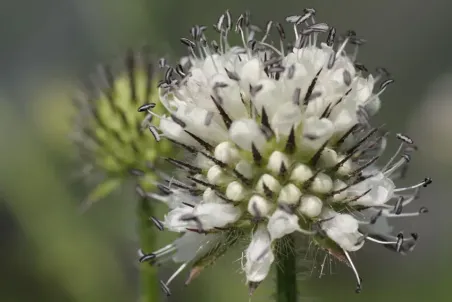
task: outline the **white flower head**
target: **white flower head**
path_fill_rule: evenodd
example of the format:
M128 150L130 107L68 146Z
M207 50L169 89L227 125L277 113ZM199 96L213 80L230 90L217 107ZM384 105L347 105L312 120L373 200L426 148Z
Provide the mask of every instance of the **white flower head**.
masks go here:
M246 263L243 268L249 283L256 285L266 277L278 252L276 246L288 236L307 236L321 248L341 257L356 271L349 254L360 249L368 241L378 243L403 254L413 248L418 235L406 238L401 234L391 236L389 227L373 227L380 219L416 216L427 211L424 207L416 213L405 213L403 208L417 198L419 189L432 181L428 178L416 185L399 188L393 182L404 175L412 152L415 148L411 139L399 133L400 147L389 161L380 166L378 160L386 146L387 136L383 129L371 127L369 119L380 108L380 95L392 81L382 68L374 78L362 64L356 62L356 48L363 43L352 30L338 40L334 28L314 20L315 10L307 9L303 15L286 18L294 28L294 37L290 38L279 23L268 23L258 38L259 28L251 24L249 13L241 15L233 27L229 11L222 15L215 27L220 40L209 42L204 34L206 26L194 26L191 39L182 39L190 54L174 67L166 67L165 78L160 84L160 98L169 113L159 117L158 137L170 140L192 154L183 161L171 159L172 163L186 172L185 178L166 184L162 200L172 207L162 224L168 230L185 233L196 232L195 240L209 236L233 238L242 237L249 238L250 243L245 253ZM182 249L186 262L195 261L195 267L205 267L199 263L210 263L228 248L195 250L197 244L174 245L164 252ZM241 46L230 46L228 37L236 32L242 40ZM280 35L280 43L270 43L267 38L272 30ZM294 45L287 49L286 41ZM229 246L237 239L228 241Z

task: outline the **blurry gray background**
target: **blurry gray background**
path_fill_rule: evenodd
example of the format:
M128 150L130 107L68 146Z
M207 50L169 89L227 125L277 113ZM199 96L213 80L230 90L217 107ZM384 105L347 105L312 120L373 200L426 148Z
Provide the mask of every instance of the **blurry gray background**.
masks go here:
M308 278L300 283L301 299L308 301L451 301L452 263L449 257L452 251L450 212L449 180L452 176L452 122L451 89L442 94L440 102L434 102L437 80L452 72L451 1L423 1L419 0L341 1L259 0L218 2L203 0L15 0L1 0L0 5L0 193L0 301L135 301L137 296L136 240L134 236L134 201L126 190L95 205L92 210L82 216L77 214L77 204L86 194L84 183L71 179L70 147L63 135L63 121L57 119L67 108L58 98L64 94L65 83L81 76L87 76L98 62L108 62L121 55L128 48L150 44L158 54L182 55L179 38L186 35L193 24L212 25L226 8L235 16L247 9L251 10L254 23L262 25L269 19L283 21L285 16L300 13L305 6L317 8L317 20L335 26L341 33L352 28L369 42L360 49L359 58L370 69L380 66L386 67L397 81L383 95L383 107L374 123L385 123L388 129L409 134L419 145L407 183L420 181L427 175L435 181L422 195L418 203L429 207L430 213L397 226L406 233L417 230L421 239L413 253L406 256L397 255L377 245L368 244L355 258L365 284L361 295L354 294L354 280L351 270L338 263L321 278L317 269L306 268ZM175 292L169 301L248 301L243 274L238 277L240 252L235 251L220 260L216 267L207 270L187 288L182 287L183 277L171 286ZM268 280L254 295L251 301L271 301L272 285ZM166 279L174 268L169 265L161 269L161 275ZM452 87L452 80L446 80L443 86Z

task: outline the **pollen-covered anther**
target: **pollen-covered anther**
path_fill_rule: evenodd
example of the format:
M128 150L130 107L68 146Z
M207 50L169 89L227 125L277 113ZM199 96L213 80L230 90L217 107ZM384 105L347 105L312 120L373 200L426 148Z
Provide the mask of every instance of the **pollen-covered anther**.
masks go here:
M260 195L253 195L248 202L247 211L253 216L257 218L261 218L266 217L268 216L272 208L272 204Z
M269 195L276 194L281 190L281 186L279 182L276 178L269 174L263 174L258 181L256 188L256 191L261 194L266 196Z
M242 184L238 181L234 181L230 183L229 183L226 189L226 197L231 200L234 201L241 201L246 197L247 193L247 191Z
M291 205L296 205L299 201L302 194L299 188L293 184L289 183L282 188L278 196L278 203L281 203Z
M320 215L321 212L323 207L323 203L321 199L316 196L312 195L303 195L300 200L300 204L298 208L298 211L302 214L309 218L314 218Z
M326 194L330 192L333 188L333 182L331 178L331 177L324 173L320 172L314 178L309 188L313 193L320 194Z

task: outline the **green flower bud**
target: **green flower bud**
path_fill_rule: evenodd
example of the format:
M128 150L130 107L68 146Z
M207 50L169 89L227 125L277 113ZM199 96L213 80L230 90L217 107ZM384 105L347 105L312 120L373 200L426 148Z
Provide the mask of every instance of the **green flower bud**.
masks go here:
M91 78L89 83L77 94L74 103L78 109L78 115L76 119L74 137L80 156L84 162L84 171L101 172L104 176L103 181L91 192L86 201L88 205L106 196L119 186L132 175L139 176L139 185L145 190L152 189L155 179L154 167L158 165L157 158L171 153L171 144L167 141L163 141L157 144L156 140L148 130L153 124L152 117L163 111L163 107L160 103L153 108L152 114L143 115L143 110L136 110L141 106L151 102L151 99L157 97L157 78L155 74L155 68L148 56L142 53L138 55L130 51L119 66L101 66L96 74Z

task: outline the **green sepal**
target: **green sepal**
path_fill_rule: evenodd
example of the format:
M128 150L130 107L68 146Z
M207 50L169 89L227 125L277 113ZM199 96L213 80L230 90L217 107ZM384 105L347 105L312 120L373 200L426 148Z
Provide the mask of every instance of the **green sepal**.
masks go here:
M118 178L107 178L106 180L96 186L89 194L85 200L84 204L88 205L88 206L96 202L110 194L121 185L122 181L122 179Z

